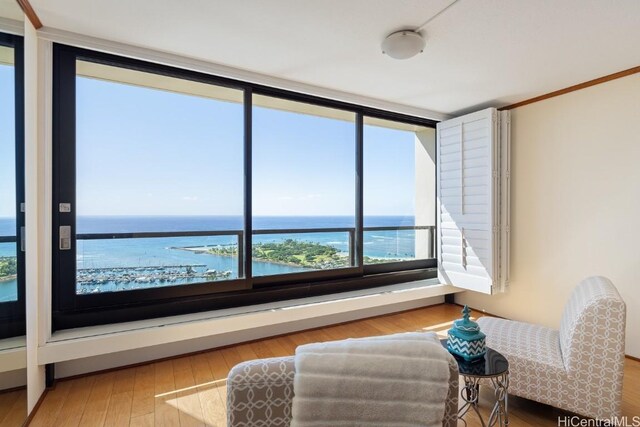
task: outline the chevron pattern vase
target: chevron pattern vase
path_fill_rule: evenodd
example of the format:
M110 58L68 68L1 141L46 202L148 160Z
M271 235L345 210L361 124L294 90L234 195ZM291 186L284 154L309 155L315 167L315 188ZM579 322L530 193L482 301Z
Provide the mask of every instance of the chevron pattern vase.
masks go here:
M484 336L483 338L472 341L468 341L452 335L448 333L448 338L447 347L450 352L468 361L474 360L483 357L486 352L486 345Z
M447 348L449 352L468 361L478 360L484 356L486 352L486 339L485 334L481 332L478 324L469 318L470 311L466 304L462 311L463 318L455 321L452 328L448 331Z

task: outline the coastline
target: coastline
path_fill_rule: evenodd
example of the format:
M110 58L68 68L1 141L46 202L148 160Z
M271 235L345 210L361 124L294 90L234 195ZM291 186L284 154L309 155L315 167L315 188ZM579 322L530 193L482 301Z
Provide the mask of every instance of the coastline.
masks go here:
M211 255L230 258L237 257L237 253L215 253L211 252L211 249L215 249L219 247L219 245L214 246L172 247L169 248L171 249L188 251L193 253L200 254ZM312 266L293 263L277 260L273 260L261 258L253 258L253 262L260 262L285 266L290 267L295 267L309 269L319 269L319 268ZM412 260L415 258L405 257L376 257L367 255L364 257L377 262L369 263L373 264L389 262L396 262ZM348 261L349 254L347 253L341 252L337 255Z
M0 283L7 282L15 280L17 280L17 273L16 275L12 275L8 276L0 277Z

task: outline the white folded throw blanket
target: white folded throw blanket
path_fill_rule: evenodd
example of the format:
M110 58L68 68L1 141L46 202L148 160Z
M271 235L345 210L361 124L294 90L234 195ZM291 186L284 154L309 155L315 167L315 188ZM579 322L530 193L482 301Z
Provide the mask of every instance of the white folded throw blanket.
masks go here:
M371 426L382 427L441 426L444 414L446 398L449 387L449 361L451 356L441 345L435 333L407 333L377 337L301 345L296 350L293 406L291 427L306 427Z

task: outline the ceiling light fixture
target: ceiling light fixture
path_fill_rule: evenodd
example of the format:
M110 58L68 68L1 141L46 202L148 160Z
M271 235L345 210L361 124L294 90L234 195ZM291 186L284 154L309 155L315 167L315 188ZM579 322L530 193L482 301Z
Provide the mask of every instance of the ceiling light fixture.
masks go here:
M402 30L391 34L382 42L382 52L395 59L408 59L422 52L425 46L426 42L420 33L410 30Z
M460 0L454 0L451 3L434 15L421 25L413 30L409 29L397 31L387 36L382 43L382 53L387 55L395 59L408 59L420 53L422 53L426 44L426 41L420 31L424 29L427 25Z

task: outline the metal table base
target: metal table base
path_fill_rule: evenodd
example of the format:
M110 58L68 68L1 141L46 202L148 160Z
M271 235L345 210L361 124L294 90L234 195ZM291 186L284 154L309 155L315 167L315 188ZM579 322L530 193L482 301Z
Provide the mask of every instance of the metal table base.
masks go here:
M464 380L464 385L461 390L460 395L464 403L459 409L458 414L458 419L463 421L466 427L467 424L463 417L471 410L475 411L483 427L491 427L496 426L505 427L509 425L508 412L508 395L509 375L508 371L497 375L489 377L480 377L461 374ZM494 390L495 402L491 412L487 423L485 423L483 418L478 409L479 401L479 389L482 378L490 380Z

